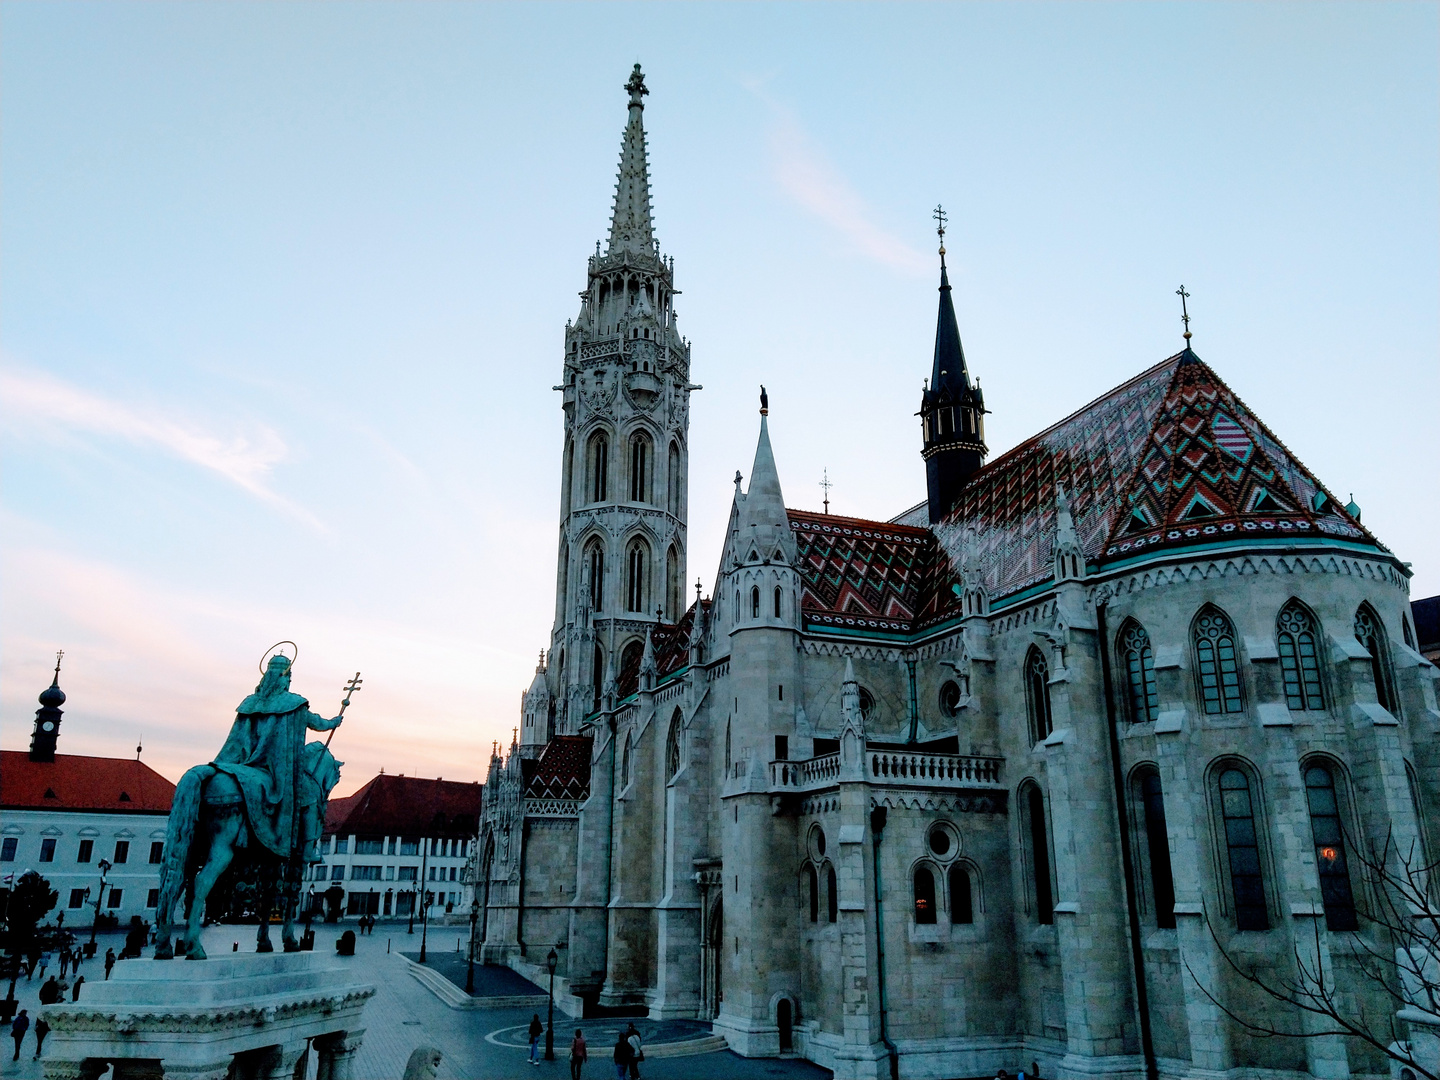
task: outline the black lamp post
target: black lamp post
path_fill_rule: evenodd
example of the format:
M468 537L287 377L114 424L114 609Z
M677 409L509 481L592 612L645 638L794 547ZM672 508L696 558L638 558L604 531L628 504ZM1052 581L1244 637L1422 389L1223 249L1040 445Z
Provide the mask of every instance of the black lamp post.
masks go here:
M433 893L427 889L423 895L422 899L424 906L422 913L422 942L419 957L419 962L424 965L427 956L428 920L428 911L433 899Z
M558 955L552 946L547 956L546 961L549 973L549 993L546 1035L546 1045L544 1059L548 1061L555 1060L553 1049L553 997L555 973L558 960Z
M95 916L92 922L92 931L90 939L91 953L93 956L100 911L106 886L106 878L112 865L108 860L101 859L98 864L101 874L99 889L95 902Z
M472 901L470 914L471 930L466 989L467 994L473 994L474 988L474 969L476 930L480 908L478 894Z

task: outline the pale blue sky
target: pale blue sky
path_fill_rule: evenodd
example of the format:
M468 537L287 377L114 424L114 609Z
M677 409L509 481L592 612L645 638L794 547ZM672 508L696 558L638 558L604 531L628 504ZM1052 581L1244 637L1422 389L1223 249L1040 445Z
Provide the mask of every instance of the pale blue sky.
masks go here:
M681 327L694 342L690 575L712 584L735 470L750 468L758 382L769 386L774 446L789 505L818 508L820 470L829 467L836 512L886 518L924 497L916 405L932 347L936 274L930 208L945 203L962 337L986 394L991 451L1000 452L1179 348L1177 285L1193 293L1195 348L1333 491L1356 498L1375 533L1415 567L1414 596L1440 592L1436 481L1439 9L1432 4L706 6L9 4L0 9L0 430L4 455L0 699L4 746L22 748L56 648L66 648L64 752L125 753L143 733L147 759L171 775L214 752L266 646L283 637L301 642L295 687L328 709L355 668L367 679L335 744L349 791L379 769L479 778L491 738L508 738L553 614L562 330L608 216L630 64L644 64L656 229L677 270Z

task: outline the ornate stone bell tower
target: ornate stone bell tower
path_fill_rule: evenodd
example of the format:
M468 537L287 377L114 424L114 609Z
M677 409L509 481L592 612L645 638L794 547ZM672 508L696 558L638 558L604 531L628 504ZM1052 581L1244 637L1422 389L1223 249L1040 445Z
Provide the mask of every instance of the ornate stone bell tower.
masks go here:
M626 662L643 651L647 628L659 620L674 622L683 613L685 600L689 393L700 388L690 382L690 346L676 328L672 260L661 256L652 221L643 110L647 89L638 63L625 87L629 96L608 245L590 258L579 314L565 329L562 391L565 416L555 623L545 674L554 722L527 724L525 742L534 746L552 734L574 733L614 685Z

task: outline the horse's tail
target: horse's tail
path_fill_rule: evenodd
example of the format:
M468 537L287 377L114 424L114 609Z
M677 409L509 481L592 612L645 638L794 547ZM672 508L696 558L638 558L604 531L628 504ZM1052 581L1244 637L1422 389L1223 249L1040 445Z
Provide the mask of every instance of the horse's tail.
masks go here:
M205 784L217 771L212 765L201 765L190 768L177 784L168 820L164 861L160 877L160 894L156 922L168 925L173 907L184 886L189 851L201 813Z

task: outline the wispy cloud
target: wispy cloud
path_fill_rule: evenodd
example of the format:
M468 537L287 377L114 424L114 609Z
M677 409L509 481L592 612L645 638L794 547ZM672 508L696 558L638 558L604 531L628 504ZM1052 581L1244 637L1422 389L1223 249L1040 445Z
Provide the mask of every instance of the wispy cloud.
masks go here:
M776 116L769 136L776 179L784 190L803 207L842 233L863 253L881 263L908 272L924 272L929 264L920 252L875 222L873 211L844 175L787 109L770 102Z
M286 458L289 449L276 431L259 424L248 434L218 435L196 422L186 422L156 408L132 405L97 395L48 374L13 369L0 369L0 395L8 425L41 422L45 425L155 447L218 474L253 495L299 517L318 528L323 528L315 517L275 492L268 482L274 467Z

